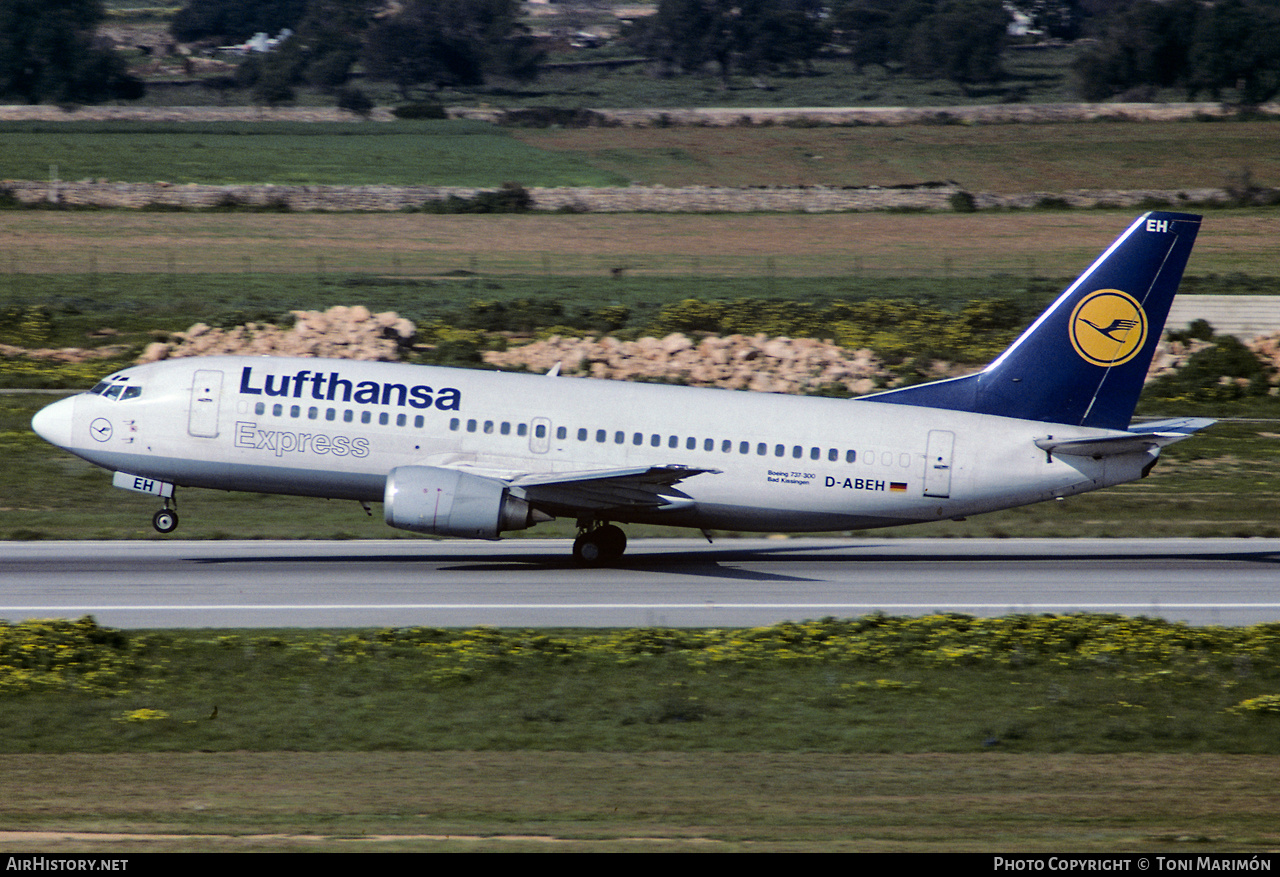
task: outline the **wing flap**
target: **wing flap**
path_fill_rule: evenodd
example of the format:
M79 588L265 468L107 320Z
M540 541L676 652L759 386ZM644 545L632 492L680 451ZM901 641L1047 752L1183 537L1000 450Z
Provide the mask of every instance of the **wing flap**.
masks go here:
M512 487L518 489L531 504L541 507L596 512L612 509L660 508L686 505L687 496L675 487L678 482L698 474L720 472L716 470L672 465L582 472L532 475L517 477L511 481Z

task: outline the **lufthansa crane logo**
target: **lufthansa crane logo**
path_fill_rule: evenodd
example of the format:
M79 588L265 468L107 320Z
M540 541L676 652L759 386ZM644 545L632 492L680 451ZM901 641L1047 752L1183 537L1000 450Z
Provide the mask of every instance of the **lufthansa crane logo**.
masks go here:
M1129 294L1115 289L1101 289L1088 294L1076 307L1071 316L1069 331L1071 342L1076 352L1089 363L1104 367L1119 366L1133 359L1142 348L1147 336L1148 326L1145 312L1139 302Z

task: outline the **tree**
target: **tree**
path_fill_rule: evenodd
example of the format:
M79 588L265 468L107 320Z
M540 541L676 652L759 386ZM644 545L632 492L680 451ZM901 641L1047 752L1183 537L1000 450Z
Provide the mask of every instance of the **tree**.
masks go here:
M288 86L308 84L329 92L336 91L350 80L352 69L359 59L365 32L382 4L380 0L308 0L304 14L291 35L266 56L270 62L264 66L251 57L241 63L240 68L257 65L240 76L242 80L255 84L264 75L285 79Z
M1075 40L1080 36L1086 14L1079 0L1011 0L1008 6L1027 17L1031 31L1051 38L1065 40Z
M1003 75L1001 59L1010 16L999 0L946 0L913 28L904 58L908 74L923 78L939 78L963 85L998 81Z
M407 100L413 88L425 87L437 90L444 87L481 85L489 75L526 80L536 77L542 54L520 20L519 0L410 0L396 14L388 15L371 26L366 33L362 61L369 77L394 82Z
M1081 55L1075 66L1080 94L1088 100L1102 100L1135 88L1181 87L1190 99L1206 91L1216 100L1232 88L1242 104L1257 104L1280 93L1280 0L1218 0L1208 3L1191 0L1164 2L1137 0L1103 22L1098 44Z
M915 77L945 79L962 84L996 81L1003 76L1000 58L1005 44L1009 15L1000 0L908 0L901 2L886 0L844 0L833 7L835 30L832 40L846 47L855 66L877 64L892 70L902 70Z
M263 32L273 35L286 28L296 28L308 8L307 0L188 0L174 15L169 30L177 40L188 42L202 40L212 40L223 43L237 43L245 41L257 33Z
M94 45L95 29L106 16L100 0L0 0L0 97L21 99L33 104L47 100L64 103L96 103L111 99L138 99L144 92L142 82L128 74L125 62L113 52Z
M827 41L823 24L824 6L815 0L661 0L657 13L646 26L638 30L635 39L639 48L653 56L665 70L694 73L714 64L726 88L734 70L755 74L808 63Z
M1223 0L1201 10L1197 19L1189 53L1192 90L1206 89L1214 99L1219 99L1223 90L1236 86L1241 104L1257 105L1270 99L1280 92L1280 4L1274 0Z
M1080 55L1074 65L1080 95L1088 100L1102 100L1135 88L1187 85L1191 74L1189 52L1199 8L1198 0L1174 0L1168 4L1138 0L1105 21L1097 44Z

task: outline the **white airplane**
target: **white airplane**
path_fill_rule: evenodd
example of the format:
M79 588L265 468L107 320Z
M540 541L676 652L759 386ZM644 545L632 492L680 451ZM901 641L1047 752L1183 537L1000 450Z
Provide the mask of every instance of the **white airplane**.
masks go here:
M179 524L173 504L176 486L347 499L382 503L390 526L421 533L488 539L558 517L575 518L580 532L572 553L581 564L609 562L622 556L627 539L616 523L657 523L709 530L836 531L951 519L1064 497L1138 479L1151 472L1162 448L1214 422L1190 418L1129 426L1139 392L1199 227L1200 216L1155 211L1139 218L998 358L977 374L844 400L535 375L340 360L234 356L176 359L127 368L35 414L31 426L47 441L114 473L113 485L162 498L154 529L168 534Z

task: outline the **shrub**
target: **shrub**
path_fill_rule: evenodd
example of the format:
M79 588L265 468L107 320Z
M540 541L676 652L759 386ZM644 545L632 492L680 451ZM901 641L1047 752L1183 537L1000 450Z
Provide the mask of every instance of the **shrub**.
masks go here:
M442 201L428 201L421 206L420 212L448 214L476 214L521 213L528 212L533 206L533 198L521 184L514 182L505 182L499 190L482 191L469 199L453 195Z
M948 199L950 207L954 212L961 213L971 213L977 210L975 199L971 193L965 191L961 191L952 194Z
M447 111L441 104L415 103L395 107L392 111L397 118L408 120L440 120L449 118Z

